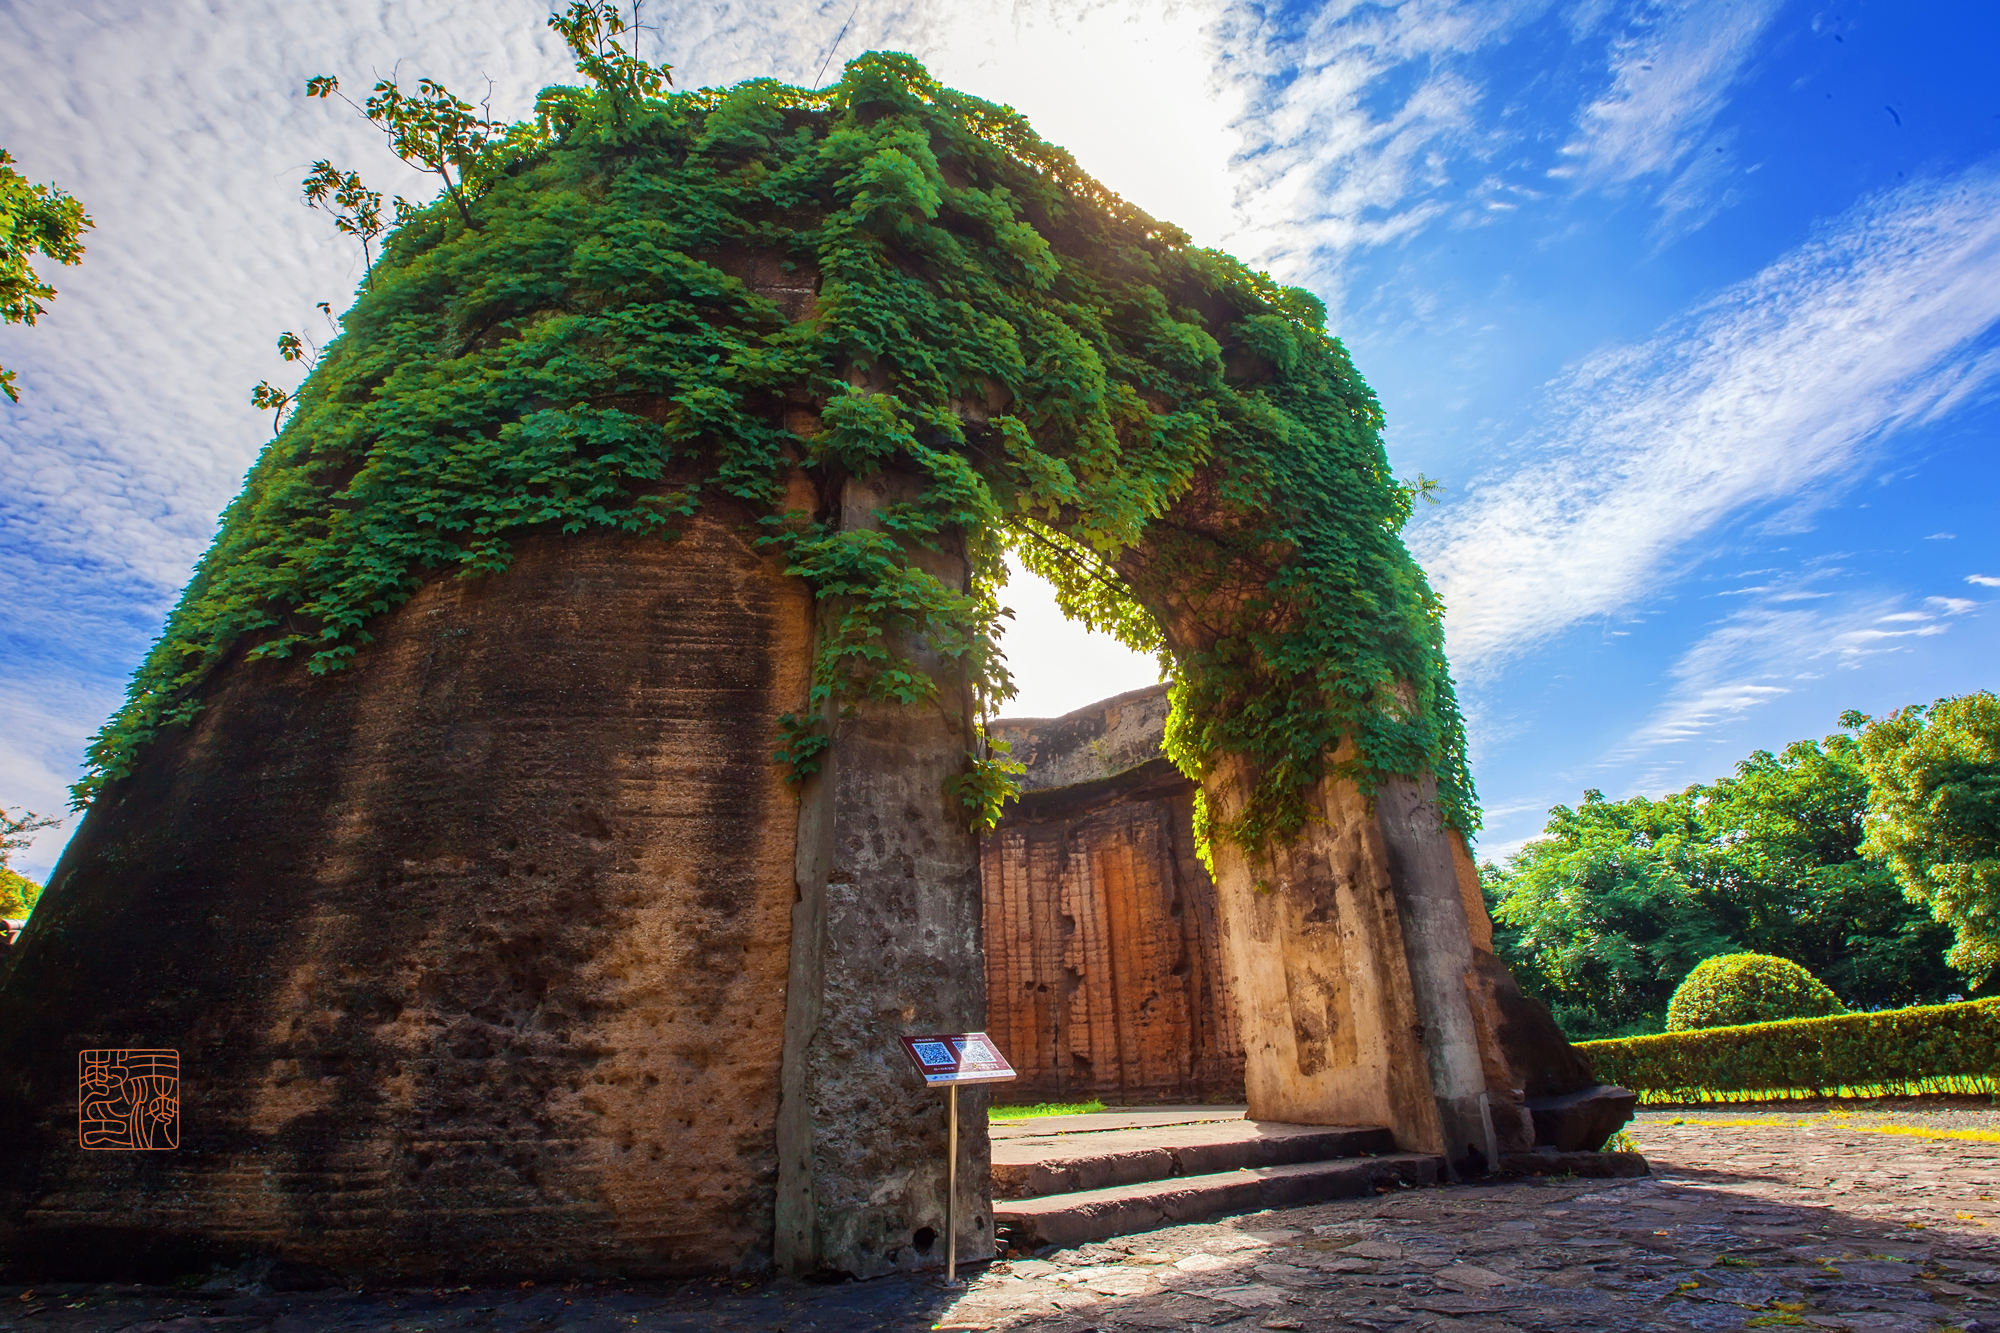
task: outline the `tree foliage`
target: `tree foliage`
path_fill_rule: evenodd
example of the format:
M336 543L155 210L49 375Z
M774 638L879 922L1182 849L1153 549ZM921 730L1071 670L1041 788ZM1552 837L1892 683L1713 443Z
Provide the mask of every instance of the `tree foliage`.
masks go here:
M1787 959L1759 953L1737 953L1707 959L1695 967L1673 993L1667 1008L1666 1031L1674 1032L1832 1015L1847 1012L1837 996L1808 970Z
M1308 816L1303 794L1340 742L1353 775L1436 772L1447 812L1468 830L1477 820L1435 600L1398 536L1416 495L1388 472L1378 406L1308 293L1284 288L1123 203L1010 111L942 88L910 57L871 52L819 93L765 81L663 96L573 8L578 54L597 87L544 89L532 123L496 126L428 82L412 100L383 83L365 107L409 161L435 164L446 194L384 234L373 275L233 505L119 712L93 742L79 803L127 772L149 737L198 713L204 684L224 656L303 657L314 673L343 668L369 643L369 626L435 574L499 575L527 532L613 530L668 539L702 505L719 498L754 514L760 541L823 600L811 699L777 738L793 773L810 772L841 709L865 698L963 706L899 645L918 642L984 708L1012 692L998 644L1003 554L1012 543L1054 580L1065 608L1166 655L1176 677L1173 755L1196 775L1221 751L1247 755L1261 778L1250 807L1228 832L1246 840L1295 831ZM824 493L887 466L922 480L921 492L886 507L874 532L787 502L786 478L803 468ZM798 274L812 309L788 312L742 278L748 262ZM1149 589L1171 589L1189 623L1161 624L1133 590L1131 556L1143 547ZM1004 772L989 755L956 794L975 815L990 808ZM951 586L925 568L928 550L964 557L970 586ZM1199 478L1202 524L1184 517Z
M1957 932L1949 957L1952 965L1983 981L2000 962L2000 698L1984 691L1899 710L1878 722L1856 712L1843 717L1843 724L1859 731L1859 747L1870 783L1864 852L1887 863L1907 891Z
M23 809L17 812L0 805L0 918L17 919L30 914L42 887L12 869L9 864L12 853L27 846L37 832L59 825L60 820Z
M52 185L30 183L9 165L16 160L0 148L0 323L33 325L58 292L34 270L30 261L38 254L67 267L79 263L85 250L79 237L94 225L78 201ZM0 392L18 403L19 396L14 373L0 366Z
M1504 867L1482 867L1498 947L1525 987L1542 995L1570 1035L1580 1038L1660 1031L1672 991L1695 966L1709 957L1747 951L1790 958L1824 980L1852 1008L1934 1002L1965 986L1944 961L1950 934L1904 896L1890 867L1859 849L1870 795L1859 742L1837 733L1820 742L1799 741L1779 755L1759 750L1737 766L1735 775L1656 800L1640 797L1614 803L1590 791L1580 806L1553 809L1543 837L1530 842Z

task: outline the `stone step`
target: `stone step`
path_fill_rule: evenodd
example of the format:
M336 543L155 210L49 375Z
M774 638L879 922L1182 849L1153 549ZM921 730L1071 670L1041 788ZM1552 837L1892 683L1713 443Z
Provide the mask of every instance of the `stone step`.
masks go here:
M1028 1199L994 1201L995 1231L1007 1235L1016 1248L1030 1250L1049 1245L1069 1246L1222 1216L1369 1195L1384 1187L1433 1185L1445 1177L1443 1158L1427 1154L1392 1153L1380 1156L1243 1169Z
M996 1199L1027 1199L1251 1168L1277 1166L1395 1152L1391 1131L1381 1127L1304 1125L1234 1121L1142 1127L997 1140L992 1143L993 1185Z
M1223 1106L1185 1105L1127 1108L1094 1113L1034 1117L1015 1120L994 1120L989 1127L989 1139L1046 1138L1092 1131L1119 1130L1199 1123L1243 1122L1246 1118L1247 1106L1238 1104Z

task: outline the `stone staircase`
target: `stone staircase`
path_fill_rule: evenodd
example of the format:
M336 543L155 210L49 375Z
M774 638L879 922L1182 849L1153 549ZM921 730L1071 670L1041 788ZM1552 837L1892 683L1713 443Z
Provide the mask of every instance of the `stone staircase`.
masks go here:
M1072 1245L1227 1215L1372 1194L1394 1188L1433 1184L1444 1178L1445 1163L1437 1156L1397 1152L1387 1128L1250 1123L1238 1107L1191 1107L994 1123L991 1127L995 1233L1020 1250Z

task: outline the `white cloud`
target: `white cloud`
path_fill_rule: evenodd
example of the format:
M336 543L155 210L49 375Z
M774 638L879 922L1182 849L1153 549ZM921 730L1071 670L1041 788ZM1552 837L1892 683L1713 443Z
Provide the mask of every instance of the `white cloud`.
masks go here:
M2000 318L2000 177L1983 169L1947 181L1917 183L1857 207L1810 242L1681 319L1644 344L1600 352L1549 388L1549 432L1522 444L1509 471L1475 481L1464 499L1414 523L1410 540L1444 596L1453 661L1475 675L1581 620L1613 611L1655 593L1692 539L1753 504L1808 505L1867 458L1897 427L1930 414L1943 394L1963 396L1969 346Z
M2000 577L1976 574L1966 576L1965 581L1969 584L1988 587L2000 587Z
M1640 17L1612 45L1611 88L1581 112L1576 137L1562 150L1575 164L1568 170L1582 183L1616 183L1670 170L1686 158L1726 103L1728 91L1750 56L1757 39L1779 7L1778 0L1683 0L1645 5ZM1671 212L1690 209L1704 192L1702 183L1684 175L1663 200Z
M1228 242L1244 256L1300 281L1315 277L1324 289L1338 285L1337 257L1353 248L1398 242L1454 210L1448 189L1456 159L1486 136L1475 119L1483 89L1461 60L1546 9L1546 0L1468 3L1415 0L1396 6L1327 5L1302 24L1282 12L1231 8L1219 26L1227 76L1248 100L1237 129L1251 149L1239 164L1237 213L1244 221ZM1511 209L1510 188L1493 178L1474 193L1487 209Z
M1949 627L1927 612L1890 610L1895 603L1877 600L1851 604L1841 609L1785 609L1770 604L1747 608L1724 619L1684 652L1667 674L1673 682L1649 717L1602 757L1604 767L1641 762L1653 770L1639 778L1642 786L1653 789L1672 784L1666 775L1682 768L1672 751L1693 742L1709 739L1819 677L1818 664L1829 663L1850 669L1885 653L1907 651L1904 641L1947 634Z
M1926 604L1938 607L1947 614L1952 615L1964 614L1976 608L1980 603L1971 599L1933 596L1926 598Z
M1733 615L1690 648L1669 672L1674 683L1652 716L1606 757L1606 763L1628 761L1658 747L1692 740L1790 692L1789 672L1781 669L1805 644L1825 642L1822 619L1816 612L1752 608Z

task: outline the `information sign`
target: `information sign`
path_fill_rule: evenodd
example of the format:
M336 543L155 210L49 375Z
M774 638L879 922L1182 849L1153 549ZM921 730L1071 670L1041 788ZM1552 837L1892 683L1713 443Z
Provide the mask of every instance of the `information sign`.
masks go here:
M956 1286L958 1123L958 1085L1016 1079L1017 1074L985 1033L902 1035L901 1042L927 1085L945 1086L948 1094L947 1177L946 1200L946 1284Z
M902 1043L928 1085L937 1085L995 1082L1015 1079L1017 1074L985 1033L902 1036Z

